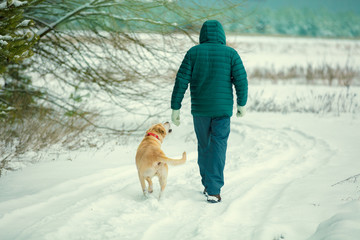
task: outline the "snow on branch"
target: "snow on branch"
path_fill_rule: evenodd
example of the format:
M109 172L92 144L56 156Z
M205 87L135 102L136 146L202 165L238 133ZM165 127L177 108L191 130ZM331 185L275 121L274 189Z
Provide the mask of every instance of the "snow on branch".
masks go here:
M21 2L23 1L15 0L5 0L4 2L0 4L0 9L4 9L8 8L12 6L19 7L24 5L28 3L27 1Z
M9 2L13 2L13 3L15 7L19 7L23 5L27 4L27 1L22 2L17 0L13 0L13 1L10 0Z
M0 45L6 46L7 44L8 46L8 42L1 40L0 41Z
M0 40L3 40L10 41L14 40L14 38L8 35L3 36L5 35L0 35Z
M15 41L27 39L29 41L31 41L33 39L34 35L31 31L27 30L29 31L27 31L21 36L17 37L13 37L9 35L0 35L0 41L3 41L3 43L7 41L9 42L10 41Z
M31 25L31 20L23 20L21 23L16 26L17 28L20 27L27 27Z

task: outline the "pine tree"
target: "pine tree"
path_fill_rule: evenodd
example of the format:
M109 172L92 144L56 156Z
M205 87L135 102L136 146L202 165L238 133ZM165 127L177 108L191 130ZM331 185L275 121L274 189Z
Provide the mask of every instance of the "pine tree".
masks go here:
M33 54L31 47L36 43L37 39L36 35L30 30L33 25L33 21L24 19L23 15L24 9L29 3L29 1L7 0L0 4L0 58L0 73L4 72L8 64L18 63L27 58L32 56Z
M5 118L18 112L17 110L27 108L29 104L33 102L32 93L30 93L31 79L23 73L27 65L23 61L33 55L32 47L37 42L38 38L32 30L33 22L32 20L28 20L23 18L24 9L33 1L6 0L0 4L0 73L3 80L3 86L0 86L0 119Z

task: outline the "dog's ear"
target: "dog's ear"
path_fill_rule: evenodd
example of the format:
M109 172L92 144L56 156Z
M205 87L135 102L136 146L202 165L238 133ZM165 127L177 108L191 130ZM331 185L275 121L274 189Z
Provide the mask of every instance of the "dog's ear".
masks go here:
M146 134L150 132L156 131L156 129L157 123L156 125L152 125L146 132Z
M166 135L166 130L163 126L162 124L158 124L158 126L157 124L154 130L158 133L164 138Z

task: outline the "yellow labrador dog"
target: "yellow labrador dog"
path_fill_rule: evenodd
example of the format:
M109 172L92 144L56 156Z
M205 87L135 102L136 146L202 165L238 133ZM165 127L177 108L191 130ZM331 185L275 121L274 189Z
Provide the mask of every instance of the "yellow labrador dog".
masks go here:
M161 145L166 135L172 131L170 127L170 122L162 123L154 125L147 130L144 138L140 144L137 150L136 157L136 165L138 170L138 174L142 189L144 195L147 196L147 193L153 193L153 187L152 178L156 175L159 179L161 190L159 197L160 198L166 186L168 173L168 164L175 165L184 164L186 160L186 152L184 152L181 159L172 159L167 157L161 149ZM146 191L145 179L148 183L148 190Z

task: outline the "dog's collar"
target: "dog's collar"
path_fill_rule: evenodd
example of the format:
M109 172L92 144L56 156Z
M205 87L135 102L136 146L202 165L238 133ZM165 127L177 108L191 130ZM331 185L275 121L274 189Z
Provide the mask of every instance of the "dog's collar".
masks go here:
M146 136L152 136L158 139L159 140L160 140L159 136L153 133L149 132L149 134L148 132Z

